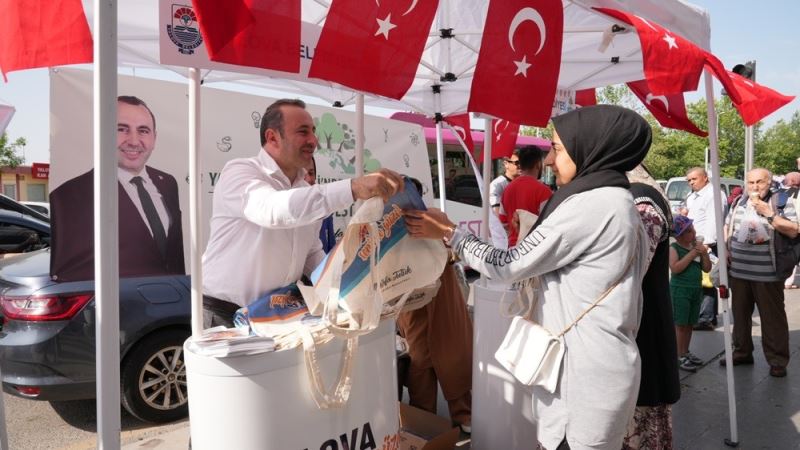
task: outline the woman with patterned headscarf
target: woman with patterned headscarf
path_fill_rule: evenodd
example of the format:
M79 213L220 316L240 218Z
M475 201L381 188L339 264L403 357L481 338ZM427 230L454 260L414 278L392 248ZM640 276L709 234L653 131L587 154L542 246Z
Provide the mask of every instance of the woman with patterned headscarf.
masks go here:
M633 169L643 160L651 144L651 130L647 122L633 111L616 106L600 105L579 109L552 119L555 130L551 150L545 162L554 172L559 189L546 205L531 231L515 247L500 251L466 231L458 229L444 214L436 210L406 212L409 231L414 237L443 238L468 265L496 281L518 282L537 277L541 283L541 294L534 308L534 320L555 334L574 322L583 312L588 311L563 337L565 352L557 389L552 393L538 386L533 386L533 412L538 425L539 441L545 449L621 449L628 422L633 415L639 389L640 361L636 341L642 306L641 283L648 264L648 243L642 223L633 202L625 172ZM589 308L605 291L610 292L595 308Z

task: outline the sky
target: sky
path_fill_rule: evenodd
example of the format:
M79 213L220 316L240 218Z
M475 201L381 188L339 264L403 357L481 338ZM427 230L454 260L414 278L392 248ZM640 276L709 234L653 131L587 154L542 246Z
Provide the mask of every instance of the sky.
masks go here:
M755 60L757 81L786 95L800 96L800 0L763 0L756 2L749 0L695 0L690 2L708 11L711 18L711 50L729 69L738 63ZM0 82L0 103L13 105L17 111L7 130L10 138L25 137L28 142L24 149L26 163L49 161L49 86L47 68L9 73L7 83ZM764 120L765 125L770 126L780 119L789 120L795 111L800 110L800 100L796 99ZM686 94L687 103L695 101L704 96L702 80L699 92ZM368 110L368 114L389 115L388 111ZM716 84L715 95L719 96L720 86Z

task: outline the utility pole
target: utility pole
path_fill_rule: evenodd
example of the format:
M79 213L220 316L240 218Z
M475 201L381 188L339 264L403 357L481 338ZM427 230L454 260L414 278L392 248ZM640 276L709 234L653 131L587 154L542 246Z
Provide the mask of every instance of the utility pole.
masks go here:
M746 126L745 131L745 174L751 170L752 170L754 163L754 131L753 126ZM744 64L737 64L731 71L755 82L756 78L756 62L754 59L753 61L749 61Z

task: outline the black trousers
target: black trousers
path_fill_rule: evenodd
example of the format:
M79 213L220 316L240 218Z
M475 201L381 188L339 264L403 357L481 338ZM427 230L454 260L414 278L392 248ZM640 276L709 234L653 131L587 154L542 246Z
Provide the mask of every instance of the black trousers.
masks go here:
M209 296L205 295L203 297L204 321L204 328L210 328L218 326L224 326L230 328L234 327L233 319L235 313L240 307L236 304Z

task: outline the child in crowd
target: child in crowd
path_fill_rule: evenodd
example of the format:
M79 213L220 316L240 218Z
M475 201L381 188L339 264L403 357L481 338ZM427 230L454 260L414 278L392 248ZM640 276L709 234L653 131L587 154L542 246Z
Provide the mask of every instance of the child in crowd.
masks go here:
M710 272L712 266L708 252L708 248L697 238L692 219L682 215L676 215L673 221L673 234L676 240L670 247L669 256L669 264L672 275L670 281L670 290L673 306L673 312L676 329L677 348L679 357L679 368L694 373L703 362L689 351L689 345L691 340L693 325L697 324L702 297L702 271Z

